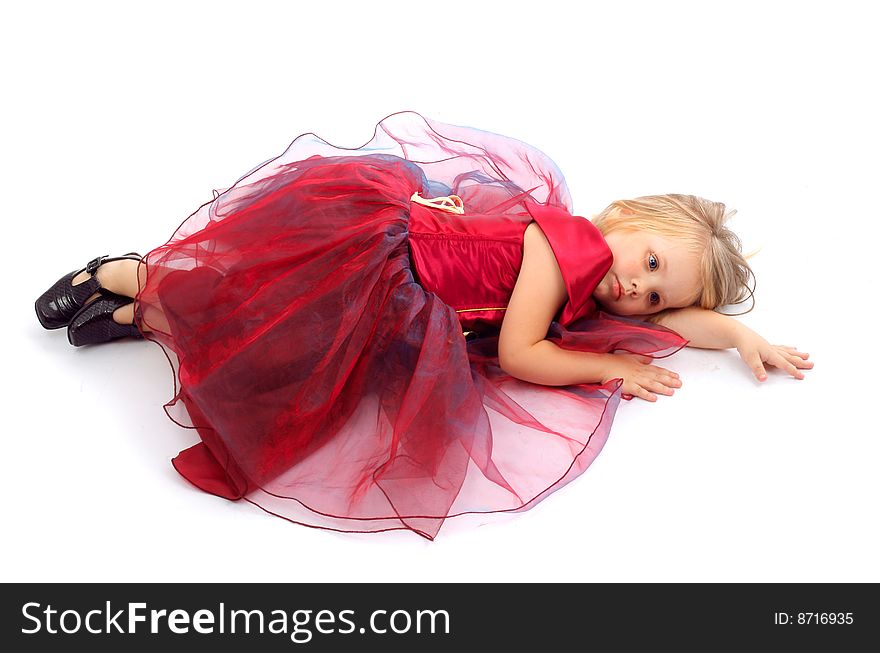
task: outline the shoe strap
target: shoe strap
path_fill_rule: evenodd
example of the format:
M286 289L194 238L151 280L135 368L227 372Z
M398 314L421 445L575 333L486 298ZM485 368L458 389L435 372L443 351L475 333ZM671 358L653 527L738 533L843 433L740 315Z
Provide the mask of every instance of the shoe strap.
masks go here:
M104 255L95 258L88 262L85 271L91 275L95 274L97 270L109 255Z
M135 252L131 252L122 256L111 258L107 255L100 256L90 261L84 269L88 273L93 276L101 265L105 263L119 260L128 259L141 261L142 259L141 255Z

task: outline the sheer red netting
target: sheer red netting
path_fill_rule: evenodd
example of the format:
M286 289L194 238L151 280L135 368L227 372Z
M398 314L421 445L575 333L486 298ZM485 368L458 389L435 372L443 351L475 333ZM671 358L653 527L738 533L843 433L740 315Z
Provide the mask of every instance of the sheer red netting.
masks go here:
M298 137L282 156L261 165L193 213L165 244L145 256L146 277L136 301L137 324L170 355L175 371L174 420L197 431L203 442L177 455L175 468L200 489L231 499L247 499L270 513L310 526L362 533L406 528L432 540L446 519L460 514L526 510L585 470L604 445L620 398L619 379L604 385L540 387L511 377L498 367L496 334L466 341L454 311L415 282L407 247L408 210L414 191L425 197L458 194L468 210L486 213L520 210L523 200L572 209L563 175L548 157L524 143L487 132L430 121L411 111L381 120L371 141L356 149L337 148L309 133ZM547 336L562 347L590 351L624 350L657 356L669 355L685 344L674 332L598 314L565 328L554 322Z

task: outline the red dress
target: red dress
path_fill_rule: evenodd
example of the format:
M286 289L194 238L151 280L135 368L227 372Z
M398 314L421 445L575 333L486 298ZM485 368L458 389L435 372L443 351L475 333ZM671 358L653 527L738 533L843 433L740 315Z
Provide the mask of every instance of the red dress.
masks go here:
M602 385L540 386L512 378L498 367L497 336L521 264L524 229L534 219L546 234L561 270L569 296L546 336L563 348L597 352L622 350L664 357L686 343L669 329L598 313L590 294L611 265L611 253L591 222L572 215L564 178L550 159L524 143L486 132L429 121L415 113L403 111L380 122L371 141L353 151L335 147L309 134L298 137L283 155L259 167L189 216L166 244L146 255L147 278L136 299L136 319L146 335L169 351L179 384L169 407L182 404L181 424L196 428L202 442L174 458L175 469L199 488L229 499L245 499L278 516L307 525L343 531L411 530L432 540L446 519L460 514L526 510L583 472L603 447L620 397L620 379ZM415 193L426 199L455 193L464 201L463 215L419 204Z

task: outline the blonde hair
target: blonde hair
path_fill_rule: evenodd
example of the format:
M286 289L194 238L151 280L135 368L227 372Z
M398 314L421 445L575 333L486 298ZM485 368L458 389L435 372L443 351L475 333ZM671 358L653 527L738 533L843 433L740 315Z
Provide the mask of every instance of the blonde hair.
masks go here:
M746 259L754 253L743 256L740 239L724 224L735 214L735 210L727 211L724 203L714 202L691 195L667 194L615 201L593 218L593 222L603 235L619 230L644 230L680 240L691 251L700 255L700 290L692 305L708 309L740 303L751 297L752 305L745 313L754 308L754 286L749 287L748 280L755 277Z

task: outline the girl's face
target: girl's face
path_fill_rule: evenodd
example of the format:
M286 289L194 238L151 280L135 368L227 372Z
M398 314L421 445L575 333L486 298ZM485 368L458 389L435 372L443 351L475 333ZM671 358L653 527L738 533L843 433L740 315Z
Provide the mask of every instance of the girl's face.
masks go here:
M690 251L675 239L648 232L617 229L606 235L605 239L613 255L613 262L610 270L599 284L593 294L594 299L608 312L624 316L636 316L652 314L667 308L679 308L692 305L700 290L699 254Z

